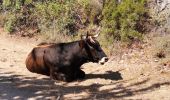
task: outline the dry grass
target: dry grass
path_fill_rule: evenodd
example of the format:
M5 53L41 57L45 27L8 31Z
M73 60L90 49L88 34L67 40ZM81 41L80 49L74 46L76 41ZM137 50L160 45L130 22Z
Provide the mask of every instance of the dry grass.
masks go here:
M42 33L39 34L42 39L43 42L53 42L57 43L62 42L67 42L72 41L72 37L65 34L59 34L53 31L54 32L50 31L46 31L48 32Z
M150 51L151 55L153 55L153 57L161 61L161 62L165 62L169 60L170 60L170 35L163 35L165 36L161 36L151 37L154 39L151 40L151 44L152 44L150 48L151 48Z
M0 14L0 26L3 26L5 22L5 18L8 17L4 14Z

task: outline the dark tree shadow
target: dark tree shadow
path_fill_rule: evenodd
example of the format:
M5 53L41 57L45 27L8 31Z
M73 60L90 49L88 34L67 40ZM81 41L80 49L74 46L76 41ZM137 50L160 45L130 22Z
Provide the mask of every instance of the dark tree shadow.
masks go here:
M86 79L100 78L114 80L122 80L123 79L120 72L116 71L118 72L107 71L105 74L88 74L86 75Z
M64 95L75 94L70 98L69 99L71 100L81 95L75 95L87 91L88 95L84 96L80 97L84 100L91 100L95 99L100 100L106 99L104 100L112 99L125 98L131 96L135 96L135 95L153 91L157 89L161 86L165 86L170 85L170 82L163 82L151 84L150 86L146 85L143 85L150 81L150 79L146 79L138 82L127 85L125 85L123 81L118 81L123 78L121 77L121 73L117 72L112 72L110 71L105 74L88 74L86 79L85 80L80 82L76 82L76 85L69 85L72 83L68 83L60 84L63 82L54 81L49 78L43 78L39 79L36 77L29 77L20 75L16 75L13 73L1 73L0 71L0 98L1 100L5 99L10 100L16 99L14 100L23 100L33 98L37 100L50 100L52 99L57 100L61 100L65 99ZM101 83L95 84L95 83L88 85L83 85L79 84L82 83L86 80L95 78L101 78L113 80L118 80L113 83L107 84L99 84ZM112 85L114 86L107 89L101 90L99 89L104 86L109 86Z

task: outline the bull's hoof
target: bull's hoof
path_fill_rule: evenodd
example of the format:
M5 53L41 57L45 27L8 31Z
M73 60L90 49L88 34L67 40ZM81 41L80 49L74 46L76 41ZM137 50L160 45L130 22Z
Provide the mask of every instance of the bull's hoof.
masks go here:
M66 78L62 81L69 82L71 82L75 79L70 78Z
M61 73L60 73L56 75L56 80L58 80L66 82L70 82L74 80L74 78L70 76L70 78L68 75Z

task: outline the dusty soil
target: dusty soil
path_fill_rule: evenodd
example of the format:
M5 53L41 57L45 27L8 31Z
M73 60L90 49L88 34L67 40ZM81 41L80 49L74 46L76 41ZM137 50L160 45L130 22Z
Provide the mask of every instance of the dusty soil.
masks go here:
M34 46L39 43L39 40L35 39L16 37L14 36L4 35L1 29L0 38L0 100L12 100L10 99L18 100L22 100L26 99L33 100L64 100L71 100L80 99L91 100L95 99L100 100L116 100L116 99L120 100L124 99L161 100L170 100L170 66L165 66L159 65L157 61L153 59L149 56L147 51L142 50L138 51L138 50L132 52L130 51L126 54L122 54L121 58L117 57L110 57L110 60L104 65L100 65L92 63L84 64L82 68L87 74L85 80L79 80L69 83L51 80L49 77L37 74L32 73L27 70L25 66L25 60L27 55Z

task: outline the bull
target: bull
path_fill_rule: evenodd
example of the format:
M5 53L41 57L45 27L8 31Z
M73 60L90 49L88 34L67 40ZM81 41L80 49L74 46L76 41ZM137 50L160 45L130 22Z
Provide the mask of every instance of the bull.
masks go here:
M87 34L86 36L81 38L81 40L65 43L42 43L33 48L31 52L29 53L25 63L26 63L26 68L31 72L49 76L53 79L55 80L59 80L63 81L70 82L76 79L83 79L85 76L85 72L80 69L81 66L85 63L89 62L93 62L103 64L108 61L108 57L107 56L102 49L99 43L96 39L96 37L99 35L93 35Z

